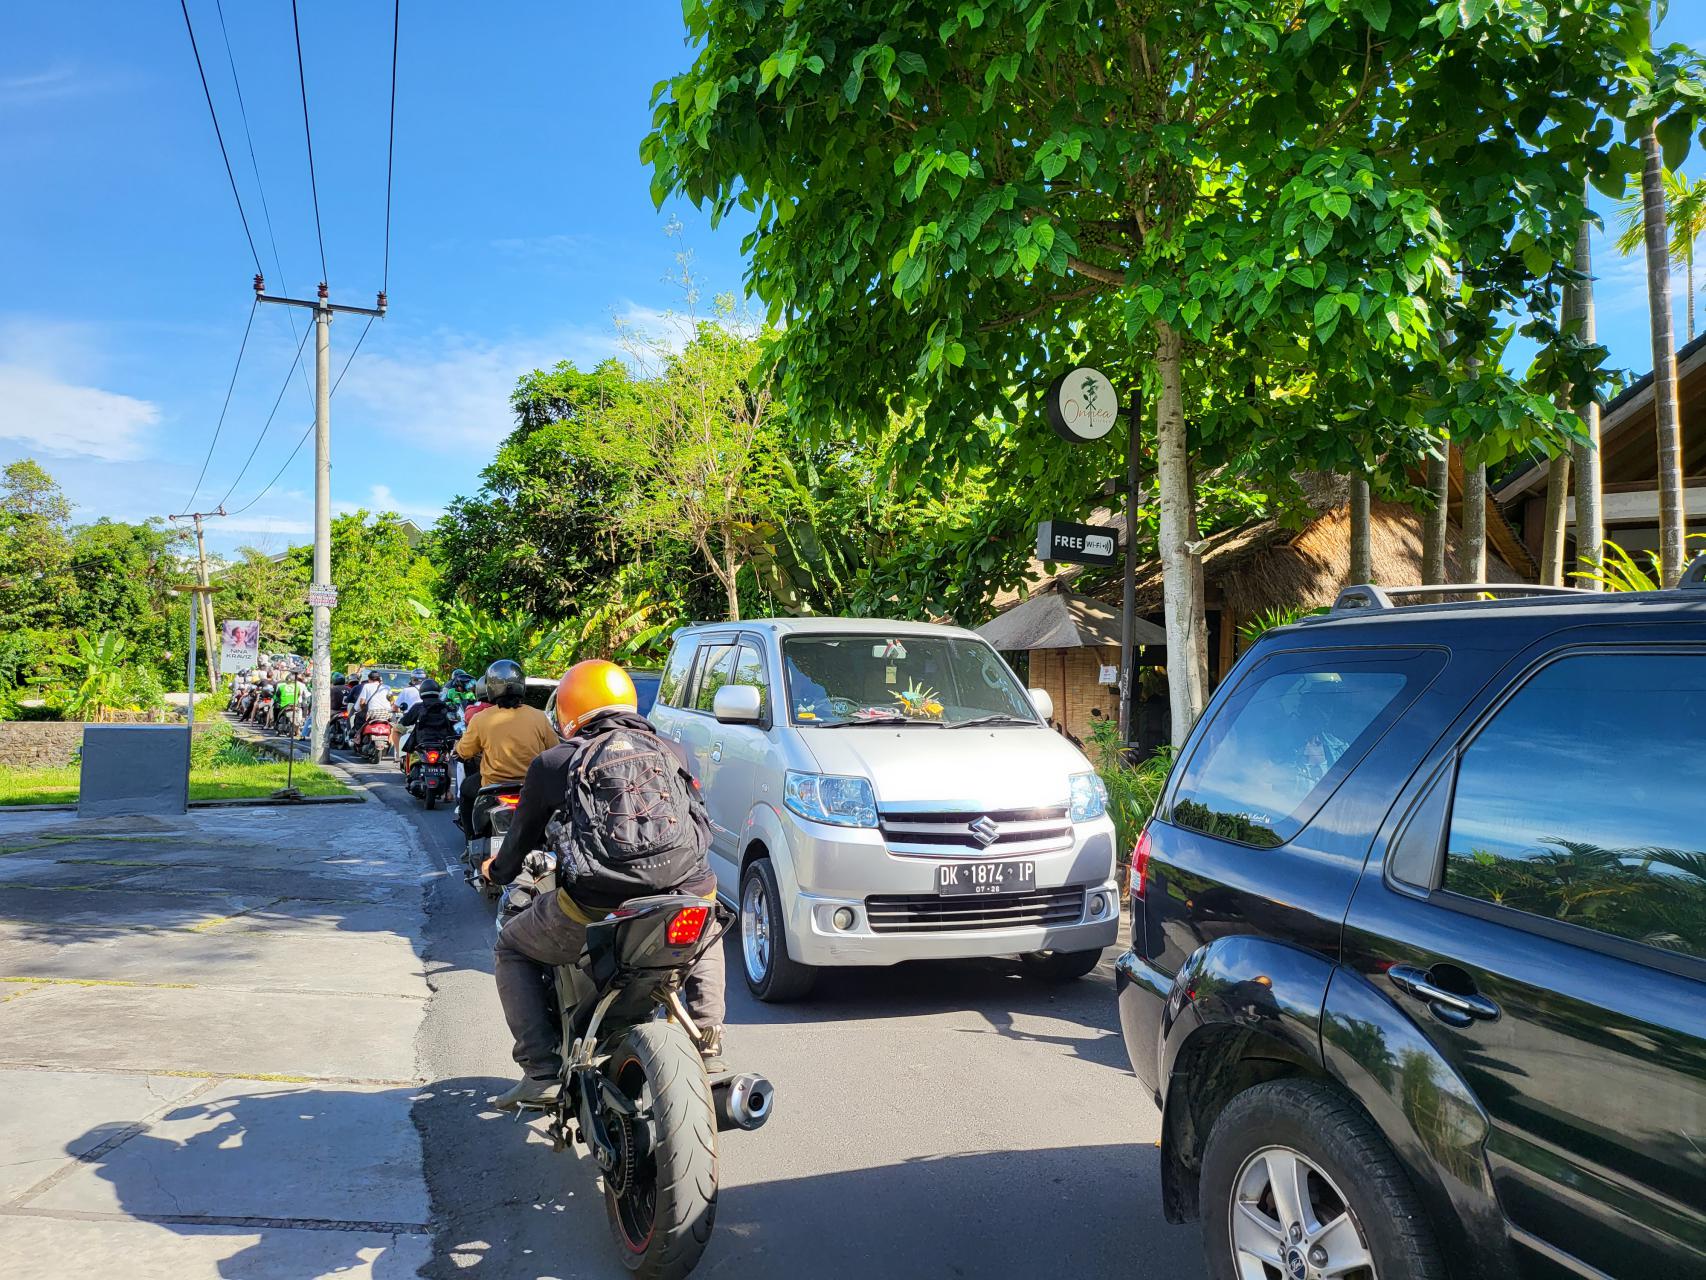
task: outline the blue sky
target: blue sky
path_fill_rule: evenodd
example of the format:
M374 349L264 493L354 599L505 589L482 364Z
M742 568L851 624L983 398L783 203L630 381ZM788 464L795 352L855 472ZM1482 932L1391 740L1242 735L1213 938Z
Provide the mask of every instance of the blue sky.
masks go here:
M468 492L508 425L507 396L519 374L566 357L586 365L617 351L617 320L646 328L683 300L667 278L684 244L708 290L739 288L741 222L716 230L691 206L654 209L637 147L649 124L651 87L689 59L675 3L454 5L445 0L411 0L403 8L388 318L375 325L333 404L335 505L394 508L426 524L456 492ZM6 5L0 16L0 246L0 463L34 455L61 480L83 519L157 515L184 509L208 446L250 306L253 264L229 190L178 7L168 1L80 0L78 4ZM301 0L303 42L332 299L370 306L381 276L391 6L379 0ZM279 253L275 265L213 0L191 0L190 12L270 289L308 295L320 276L287 0L225 0L226 17ZM307 384L298 373L245 475L238 474L287 375L305 313L262 307L197 507L248 504L283 465L313 413ZM311 517L311 444L246 513L209 526L216 550L247 542L275 549L306 538ZM1642 268L1597 244L1600 332L1617 367L1650 367ZM1706 45L1706 13L1675 3L1664 36ZM363 323L346 316L333 327L334 373Z

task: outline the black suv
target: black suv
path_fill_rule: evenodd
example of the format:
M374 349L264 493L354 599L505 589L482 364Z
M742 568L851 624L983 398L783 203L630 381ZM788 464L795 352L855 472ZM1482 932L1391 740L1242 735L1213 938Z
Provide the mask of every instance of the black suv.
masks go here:
M1119 1018L1133 1068L1163 1109L1162 1190L1168 1220L1202 1218L1210 1276L1255 1280L1706 1276L1706 557L1675 591L1602 595L1523 587L1528 597L1392 607L1430 589L1348 588L1330 614L1268 633L1238 663L1191 736L1133 856L1132 949L1117 961Z

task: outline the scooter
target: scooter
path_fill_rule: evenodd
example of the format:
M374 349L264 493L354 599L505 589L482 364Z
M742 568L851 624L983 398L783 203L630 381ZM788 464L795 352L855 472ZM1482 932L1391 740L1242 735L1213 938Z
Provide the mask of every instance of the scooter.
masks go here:
M340 710L332 714L328 724L328 745L330 749L347 750L350 746L350 719L348 710Z
M387 757L391 750L391 726L388 719L373 719L369 718L362 726L358 751L369 763L378 763Z
M513 820L520 797L518 783L498 783L482 786L476 794L471 817L471 831L467 833L462 854L465 881L488 899L496 899L501 891L482 875L480 870L486 860L499 850Z
M719 945L731 916L720 907L694 896L666 894L633 899L588 929L584 952L575 964L553 970L562 1031L562 1088L556 1101L518 1109L517 1119L542 1112L554 1151L584 1142L599 1168L611 1232L627 1270L644 1277L682 1277L693 1270L707 1245L717 1200L717 1132L759 1129L774 1108L774 1087L761 1074L721 1071L707 1077L701 1052L704 1036L687 1012L680 993L691 967L708 948ZM549 854L534 851L523 868L528 885L505 891L525 900L555 889L555 863ZM523 908L500 913L500 926Z
M405 758L405 787L410 794L422 799L427 810L433 810L437 802L450 796L450 760L454 739L447 742L442 738L436 738L423 742L416 742Z

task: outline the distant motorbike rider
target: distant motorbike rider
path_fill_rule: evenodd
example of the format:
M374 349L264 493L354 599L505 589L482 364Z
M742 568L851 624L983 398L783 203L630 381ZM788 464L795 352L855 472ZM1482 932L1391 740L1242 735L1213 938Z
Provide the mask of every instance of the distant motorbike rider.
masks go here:
M406 712L419 702L421 695L421 684L424 677L412 675L406 685L397 691L394 702L398 712Z
M549 719L539 710L524 704L525 674L518 663L502 658L489 666L484 678L493 706L481 712L477 720L466 719L464 733L454 750L466 767L457 820L465 835L471 835L474 801L481 786L501 783L519 784L534 758L560 741Z
M390 705L382 679L377 671L369 671L354 700L352 719L352 732L358 734L369 718L388 719Z
M465 670L456 667L451 674L445 684L442 696L444 703L454 711L458 711L472 701L474 680Z
M455 740L454 718L450 709L442 701L440 685L430 678L421 683L419 700L393 722L393 736L401 769L408 773L408 757L416 748L416 744L432 742L449 743Z
M559 1092L560 1032L552 992L550 967L575 963L585 944L587 927L632 898L667 892L694 894L713 902L716 882L709 865L710 824L680 747L659 736L637 711L637 695L630 676L614 663L592 660L572 666L559 683L555 711L565 742L542 753L528 767L516 813L501 849L485 862L481 872L496 885L514 880L528 851L554 844L559 851L558 892L541 896L501 928L495 950L495 978L523 1080L491 1102L500 1109L548 1101ZM666 851L639 864L616 864L600 857L604 844L587 796L603 794L606 779L625 788L622 794L644 794L646 832L671 831ZM683 992L688 1012L703 1034L707 1070L720 1070L725 984L722 946L711 946L695 965ZM627 736L613 751L600 751L601 740L614 733ZM655 766L660 754L674 767L673 776L660 776ZM587 780L586 769L600 775L597 789ZM614 804L605 822L619 821ZM623 768L639 771L631 780L622 775Z

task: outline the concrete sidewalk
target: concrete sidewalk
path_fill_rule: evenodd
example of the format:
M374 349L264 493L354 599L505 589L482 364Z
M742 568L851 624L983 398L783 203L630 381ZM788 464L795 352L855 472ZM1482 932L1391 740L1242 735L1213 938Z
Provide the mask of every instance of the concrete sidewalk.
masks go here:
M412 1109L422 1096L414 1046L429 991L422 966L423 886L438 871L403 820L372 799L362 805L193 811L185 817L72 821L64 813L0 814L0 1163L0 1268L10 1280L60 1280L68 1276L274 1279L412 1276L429 1255L428 1198Z

